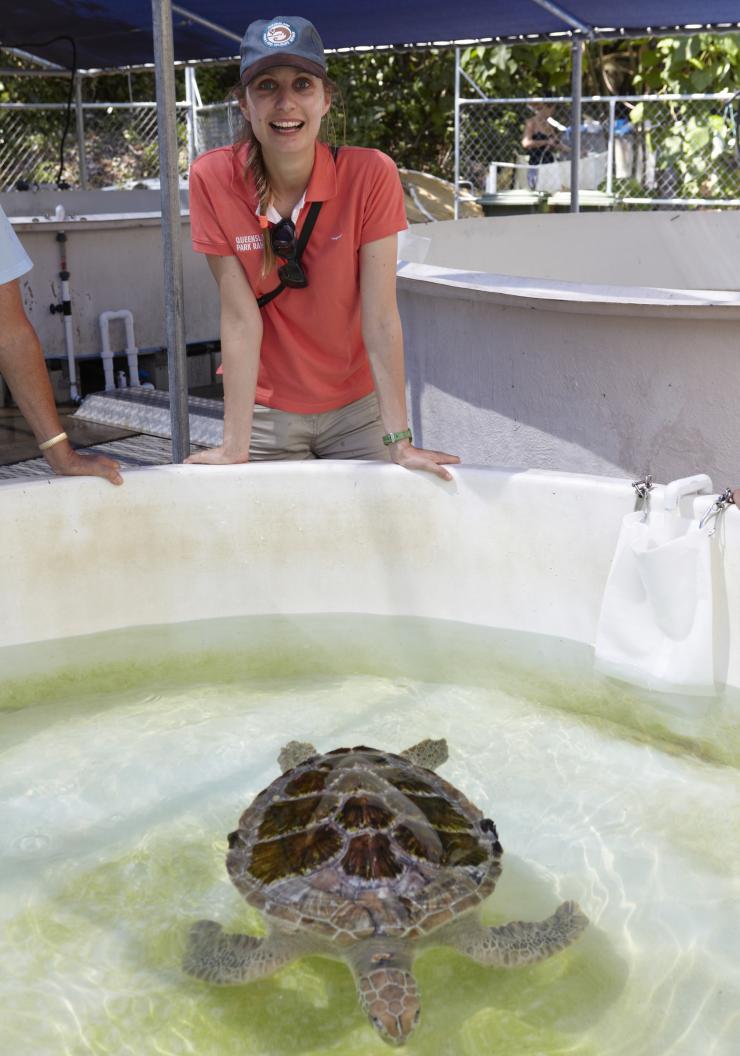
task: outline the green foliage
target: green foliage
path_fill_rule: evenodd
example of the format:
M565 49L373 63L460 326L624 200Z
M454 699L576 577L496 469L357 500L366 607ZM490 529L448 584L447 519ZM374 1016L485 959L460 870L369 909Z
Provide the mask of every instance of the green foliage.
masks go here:
M694 37L666 38L644 45L640 50L639 67L635 70L632 83L635 92L688 94L695 93L715 93L727 90L736 91L740 80L740 34L718 35L700 34Z
M667 102L662 108L662 120L657 122L654 104L638 103L630 114L631 121L648 150L655 153L657 170L664 174L664 184L672 195L683 197L740 197L740 155L738 151L738 104L728 98L727 104L717 104L712 113L698 112L692 101L678 100ZM740 78L740 35L716 36L701 34L691 38L664 38L642 49L640 66L632 79L637 91L665 94L715 93L728 90L736 91Z
M232 65L220 66L205 66L197 68L197 83L204 104L213 104L223 102L231 91L239 82L239 67L237 62ZM178 97L184 99L184 87Z
M344 103L334 107L337 141L378 147L393 156L399 165L453 178L454 54L451 48L401 52L381 51L329 56L329 73L339 86ZM594 42L584 52L584 93L591 94L690 93L735 90L740 82L740 34L699 36L642 41ZM668 121L658 122L640 103L630 112L637 139L656 154L658 168L670 173L684 193L737 193L737 121L726 108L701 119L687 104L673 103ZM491 98L570 93L570 43L471 46L463 52L463 70ZM152 72L84 79L85 101L152 100L155 96ZM12 77L0 84L0 101L66 102L69 87L68 80ZM199 67L198 82L204 103L221 103L238 79L237 65ZM50 140L60 137L63 114L48 112L34 116L34 131ZM496 116L502 127L517 129L521 124L521 108L503 109ZM2 52L3 65L19 65L17 57ZM178 98L184 98L183 73L178 70ZM471 96L474 90L463 77L464 94ZM726 175L707 175L707 167L713 167Z
M431 49L423 51L394 53L380 52L335 56L330 59L330 73L340 86L345 101L346 123L346 142L377 147L392 155L401 167L422 170L451 179L454 165L454 54L452 50ZM489 96L502 97L536 95L548 90L559 92L569 86L569 44L519 45L475 46L465 49L462 58L464 71ZM519 126L522 117L513 111L499 116L504 123L509 119ZM463 78L468 94L474 91Z
M524 97L540 95L547 91L557 94L568 94L570 86L570 45L564 42L540 45L518 45L474 46L463 50L462 61L464 70L489 97Z
M335 118L340 142L376 147L393 155L398 164L404 167L435 172L451 172L453 148L452 115L454 104L454 52L433 49L428 51L359 53L330 57L329 74L339 87L344 106L343 120Z

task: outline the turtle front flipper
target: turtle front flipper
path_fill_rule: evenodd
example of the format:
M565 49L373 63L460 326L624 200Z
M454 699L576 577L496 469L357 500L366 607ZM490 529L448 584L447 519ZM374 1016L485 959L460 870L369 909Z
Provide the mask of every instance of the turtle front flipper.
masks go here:
M267 976L294 960L297 954L284 942L276 941L271 935L264 939L244 934L230 935L225 933L220 925L212 921L202 920L195 923L191 928L182 965L187 974L215 984L230 985L245 983Z
M290 741L288 744L284 745L279 754L278 759L278 763L282 773L294 768L312 756L317 754L316 748L308 742Z
M446 740L443 738L438 740L426 739L401 752L401 756L416 765L431 770L435 770L448 760L448 748Z
M553 915L541 922L525 922L519 921L498 927L486 927L474 921L463 920L458 927L452 925L442 941L479 963L486 966L511 967L535 963L547 958L568 946L576 940L589 922L576 903L571 901L562 903Z

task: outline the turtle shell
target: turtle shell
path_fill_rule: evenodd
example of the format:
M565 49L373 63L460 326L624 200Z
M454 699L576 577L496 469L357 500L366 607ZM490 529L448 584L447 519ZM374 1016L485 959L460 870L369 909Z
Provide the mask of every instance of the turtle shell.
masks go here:
M226 865L232 881L249 903L290 926L320 932L342 944L377 935L418 939L480 903L493 890L501 870L502 851L494 823L444 779L398 755L360 746L315 755L280 776L257 796L241 816L237 830L230 834Z

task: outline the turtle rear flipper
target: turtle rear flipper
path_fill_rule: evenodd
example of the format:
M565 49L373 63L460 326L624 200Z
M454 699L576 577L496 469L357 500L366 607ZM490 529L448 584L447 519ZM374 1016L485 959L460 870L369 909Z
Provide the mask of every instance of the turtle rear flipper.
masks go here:
M458 930L453 926L443 941L482 965L501 967L512 967L536 963L549 957L573 943L590 922L575 902L563 902L551 917L539 922L525 922L519 921L496 927L486 927L476 922L462 922Z
M311 744L307 742L301 742L293 740L287 743L281 750L278 757L278 764L283 774L287 771L293 769L312 756L317 754L316 748Z
M402 757L407 759L415 765L431 770L435 770L446 762L449 754L446 740L442 738L437 740L425 739L400 753Z

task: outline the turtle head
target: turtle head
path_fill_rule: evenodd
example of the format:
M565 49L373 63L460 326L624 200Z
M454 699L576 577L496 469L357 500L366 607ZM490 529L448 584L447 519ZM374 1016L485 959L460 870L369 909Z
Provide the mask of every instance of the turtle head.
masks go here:
M398 942L385 945L373 943L372 947L366 948L353 958L353 966L360 1003L374 1028L388 1045L399 1046L405 1044L418 1024L420 1013L420 995L411 967L411 955Z

